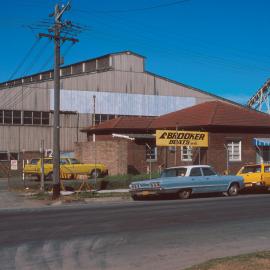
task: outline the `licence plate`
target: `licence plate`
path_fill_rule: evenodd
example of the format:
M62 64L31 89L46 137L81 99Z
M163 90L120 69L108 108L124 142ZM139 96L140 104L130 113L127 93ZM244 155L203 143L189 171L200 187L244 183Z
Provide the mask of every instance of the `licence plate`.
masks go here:
M251 187L253 185L251 183L247 183L246 185L245 183L245 187Z
M138 195L146 196L155 194L155 192L145 191L141 191L143 192L139 192Z

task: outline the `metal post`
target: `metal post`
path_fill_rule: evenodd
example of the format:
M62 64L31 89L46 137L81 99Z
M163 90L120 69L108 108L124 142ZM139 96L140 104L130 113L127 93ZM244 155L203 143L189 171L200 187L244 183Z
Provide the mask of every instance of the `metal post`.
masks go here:
M41 177L40 182L41 180L40 189L43 193L44 191L44 140L41 140Z
M149 163L149 179L151 179L151 172L152 168L151 163L152 162L151 155L151 146L147 143L146 142L147 152L148 154L149 152L149 159L148 157Z
M96 190L97 188L97 182L96 167L96 137L94 133L93 135L94 151L94 184Z
M225 143L224 146L226 150L226 173L228 176L229 172L229 155L228 148Z
M60 18L58 17L59 11L59 7L57 3L55 6L55 18L54 37L55 35L54 42L54 114L53 137L53 192L53 199L59 198L60 194L60 118L59 114L60 108L60 37Z
M22 172L22 176L23 186L25 190L25 175L24 171L25 163L25 151L23 148L22 153L22 167L23 167Z
M96 167L96 141L95 134L93 134L94 150L94 181L95 189L97 189L97 182ZM95 117L96 97L97 96L93 95L93 126L95 126Z
M93 115L92 124L94 127L96 123L95 120L95 113L96 99L96 95L93 95Z
M11 164L10 153L8 150L8 159L9 163L8 170L8 189L10 192L10 180L11 168Z
M175 148L175 167L177 164L177 139L176 139ZM176 129L176 138L179 137L177 136L178 134L178 124L177 122Z

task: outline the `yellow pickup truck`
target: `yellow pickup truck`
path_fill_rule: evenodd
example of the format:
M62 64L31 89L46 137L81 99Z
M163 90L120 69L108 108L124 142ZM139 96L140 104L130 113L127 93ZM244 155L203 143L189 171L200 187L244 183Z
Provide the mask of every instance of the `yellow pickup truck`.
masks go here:
M243 176L244 180L245 187L250 188L260 187L265 188L269 188L270 186L270 164L253 164L249 165L246 165L241 168L237 174L239 176Z
M104 175L107 175L108 171L105 165L100 163L94 164L84 164L80 163L77 159L73 158L60 158L60 177L65 178L71 178L79 174L84 174L94 178L96 173L97 178ZM41 159L32 159L29 163L24 166L24 174L27 175L36 176L40 180L41 174ZM44 174L46 180L51 180L53 175L53 158L44 158Z

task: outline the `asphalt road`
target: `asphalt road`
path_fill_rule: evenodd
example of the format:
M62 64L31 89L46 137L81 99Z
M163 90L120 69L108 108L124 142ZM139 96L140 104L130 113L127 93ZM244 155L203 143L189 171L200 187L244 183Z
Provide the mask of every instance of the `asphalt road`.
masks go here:
M143 270L156 269L182 269L187 266L212 258L261 250L270 249L270 195L249 195L234 197L199 198L187 200L133 202L96 205L82 205L37 210L0 210L0 269L37 269L41 270L56 269L113 269L118 270L139 269Z

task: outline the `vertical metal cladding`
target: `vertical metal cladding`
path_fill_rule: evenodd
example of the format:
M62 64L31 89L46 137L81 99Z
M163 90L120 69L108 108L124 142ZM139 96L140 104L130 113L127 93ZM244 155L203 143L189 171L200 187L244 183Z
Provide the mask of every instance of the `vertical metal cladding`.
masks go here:
M63 90L61 93L61 111L76 111L80 113L93 113L93 104L91 100L94 95L96 96L96 113L101 114L131 115L145 116L149 115L152 116L156 116L171 112L191 106L196 104L196 99L192 97L182 97L160 96L136 94L123 93L101 92L93 91ZM53 91L52 89L50 94L51 106L51 110L53 110Z

